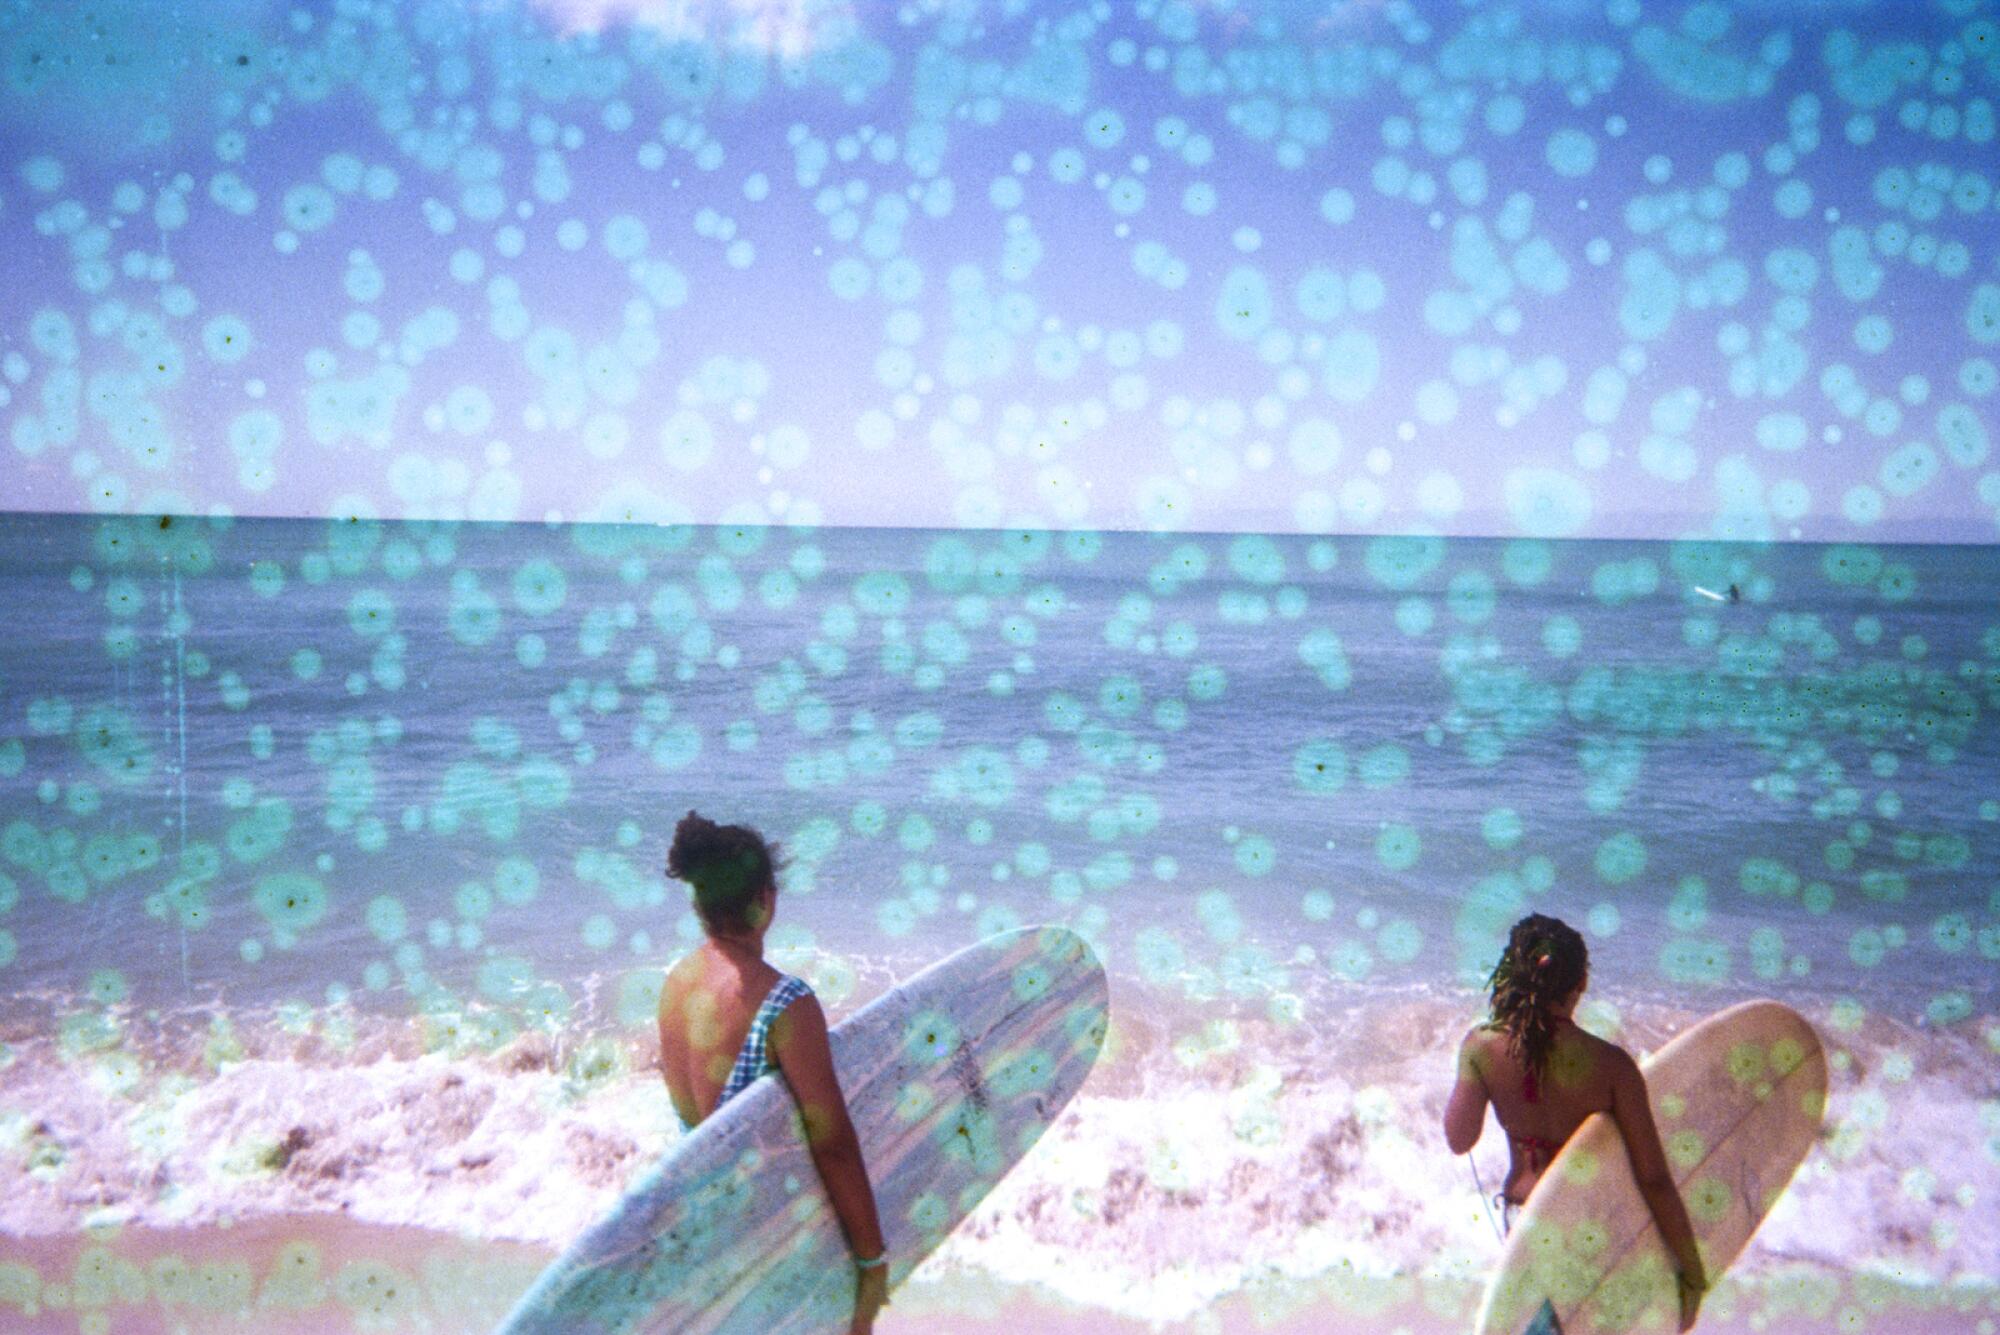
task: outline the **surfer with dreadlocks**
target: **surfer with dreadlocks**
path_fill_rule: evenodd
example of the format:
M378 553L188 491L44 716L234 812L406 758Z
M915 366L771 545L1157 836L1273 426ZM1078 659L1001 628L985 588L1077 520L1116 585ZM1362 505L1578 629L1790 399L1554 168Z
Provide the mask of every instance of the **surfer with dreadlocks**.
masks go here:
M1670 1174L1640 1068L1625 1050L1585 1032L1571 1019L1588 980L1588 952L1581 935L1559 919L1534 913L1516 923L1490 979L1490 1018L1467 1033L1459 1053L1456 1082L1443 1115L1446 1138L1453 1154L1468 1154L1480 1138L1489 1101L1510 1144L1511 1166L1497 1200L1507 1228L1556 1154L1588 1116L1602 1111L1611 1115L1622 1135L1635 1180L1679 1269L1681 1331L1691 1328L1707 1282L1687 1213Z

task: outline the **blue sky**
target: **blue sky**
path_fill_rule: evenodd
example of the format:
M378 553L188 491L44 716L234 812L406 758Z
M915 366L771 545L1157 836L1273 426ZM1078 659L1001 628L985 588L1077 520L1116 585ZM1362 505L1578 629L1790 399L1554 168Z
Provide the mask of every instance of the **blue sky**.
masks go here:
M2000 497L1990 446L2000 329L1991 157L2000 56L1991 6L1365 4L1345 7L526 3L284 7L244 1L187 18L164 4L125 5L108 21L46 3L0 17L0 427L0 506L19 509L1328 532L1989 541Z

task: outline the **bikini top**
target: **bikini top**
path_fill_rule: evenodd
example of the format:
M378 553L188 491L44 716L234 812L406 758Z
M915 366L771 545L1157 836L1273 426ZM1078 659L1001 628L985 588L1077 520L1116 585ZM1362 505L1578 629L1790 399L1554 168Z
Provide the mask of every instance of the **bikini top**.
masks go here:
M788 974L780 976L757 1010L716 1104L718 1110L733 1097L760 1077L778 1069L767 1048L767 1038L771 1023L797 998L811 994L811 989L802 979ZM679 1115L684 1130L692 1130L696 1124Z

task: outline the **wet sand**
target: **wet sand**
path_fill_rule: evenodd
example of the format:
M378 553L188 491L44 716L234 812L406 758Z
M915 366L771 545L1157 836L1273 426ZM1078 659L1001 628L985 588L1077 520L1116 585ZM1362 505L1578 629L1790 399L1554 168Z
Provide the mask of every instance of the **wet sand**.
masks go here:
M0 1327L26 1335L165 1335L253 1331L284 1335L360 1330L486 1335L553 1254L544 1248L417 1229L378 1227L340 1215L293 1215L214 1229L101 1228L91 1236L26 1239L0 1236ZM1327 1276L1311 1281L1275 1281L1212 1304L1183 1319L1155 1323L1113 1313L1135 1295L1105 1294L1105 1305L1081 1306L1038 1286L1007 1284L977 1272L930 1270L910 1277L877 1324L878 1335L1133 1335L1168 1330L1207 1335L1254 1331L1261 1335L1465 1335L1481 1294L1478 1283L1446 1278ZM1803 1270L1750 1283L1724 1280L1695 1329L1705 1335L1860 1335L1996 1335L2000 1330L2000 1287L1919 1288L1875 1276L1835 1276ZM1662 1321L1642 1330L1670 1331Z
M220 1331L304 1335L353 1330L488 1333L555 1253L532 1245L467 1238L430 1230L376 1226L331 1214L269 1217L224 1228L173 1229L104 1227L83 1235L48 1238L0 1237L0 1329L20 1335L188 1335Z
M1467 1335L1483 1291L1480 1284L1361 1280L1273 1288L1263 1293L1231 1296L1186 1321L1155 1325L1069 1304L1054 1295L955 1276L950 1285L914 1281L900 1292L876 1326L878 1335L1024 1335L1150 1335L1166 1329L1200 1335L1326 1335ZM1704 1307L1694 1329L1698 1335L1851 1335L1996 1335L2000 1330L2000 1287L1919 1290L1872 1276L1829 1280L1813 1286L1748 1286L1725 1281ZM1638 1326L1632 1335L1671 1335L1673 1324L1663 1320Z

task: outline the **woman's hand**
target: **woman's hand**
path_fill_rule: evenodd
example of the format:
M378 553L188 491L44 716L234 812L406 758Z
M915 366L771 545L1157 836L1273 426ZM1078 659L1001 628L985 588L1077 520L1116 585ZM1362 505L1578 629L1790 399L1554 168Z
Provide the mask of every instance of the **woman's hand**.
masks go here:
M859 1270L854 1314L849 1335L872 1335L874 1321L881 1308L888 1305L888 1270L886 1265Z

